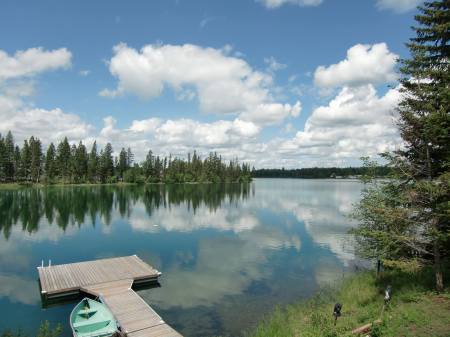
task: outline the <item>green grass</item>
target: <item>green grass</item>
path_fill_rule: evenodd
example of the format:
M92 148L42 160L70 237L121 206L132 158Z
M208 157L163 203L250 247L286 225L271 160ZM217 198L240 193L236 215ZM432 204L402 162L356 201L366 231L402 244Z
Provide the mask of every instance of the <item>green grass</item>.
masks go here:
M413 337L450 337L450 291L438 294L433 291L433 275L431 270L425 270L407 272L399 270L385 271L378 280L372 272L361 272L346 279L335 289L331 288L323 289L310 300L291 305L283 309L278 308L274 313L260 323L254 330L246 335L250 337L291 337L295 336L310 337L355 336L350 332L356 328L382 318L382 325L377 325L372 333L372 337L378 336ZM384 299L384 290L389 283L393 288L392 302L383 311ZM335 327L332 315L333 307L336 302L342 303L342 314Z

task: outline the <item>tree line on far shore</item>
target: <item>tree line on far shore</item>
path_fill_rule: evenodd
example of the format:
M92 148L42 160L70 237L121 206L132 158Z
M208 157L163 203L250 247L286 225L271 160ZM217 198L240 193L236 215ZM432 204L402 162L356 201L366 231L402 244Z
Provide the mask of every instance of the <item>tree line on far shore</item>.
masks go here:
M43 183L47 184L58 183L70 184L75 183L112 183L119 182L142 183L157 183L161 182L170 183L197 182L242 182L251 180L251 173L250 166L245 163L239 163L237 159L226 162L215 152L203 159L194 151L192 157L189 153L187 159L155 156L150 149L143 163L136 163L131 148L122 148L116 157L112 146L109 142L101 150L94 141L90 150L80 141L78 145L72 144L65 138L55 146L52 142L44 152L41 141L33 135L20 146L15 144L13 134L9 131L5 137L0 134L0 182L7 183Z
M336 178L345 178L360 177L368 174L368 167L328 167L326 168L314 167L312 168L288 169L283 168L279 169L273 168L252 170L252 177L259 178L294 178L313 179ZM384 166L377 166L371 169L371 173L378 177L386 177L392 172L391 168Z

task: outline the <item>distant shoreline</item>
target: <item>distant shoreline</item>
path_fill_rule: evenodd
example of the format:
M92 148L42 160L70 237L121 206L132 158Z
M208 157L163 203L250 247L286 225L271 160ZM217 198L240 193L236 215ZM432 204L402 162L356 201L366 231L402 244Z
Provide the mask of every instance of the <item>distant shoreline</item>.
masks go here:
M308 180L331 180L335 181L336 180L338 181L343 180L347 180L358 181L362 178L360 177L340 177L338 178L324 177L279 177L255 177L252 179L289 179ZM386 178L384 177L378 177L381 178Z
M232 184L249 183L256 179L285 179L308 180L320 180L343 181L360 181L361 177L341 177L333 178L329 177L319 178L297 177L255 177L251 179L253 180L242 182L207 182L209 181L201 182L156 182L136 183L128 182L106 183L57 183L53 184L39 183L18 183L14 182L10 183L0 183L0 190L11 189L15 189L35 187L39 188L48 187L70 187L107 186L137 186L160 185L190 185L213 184ZM386 177L377 177L381 179Z
M0 190L8 190L26 188L33 188L56 187L77 187L100 186L138 186L161 185L189 185L212 184L233 184L250 183L252 180L248 181L242 182L183 182L179 183L175 182L159 182L137 183L126 182L108 183L57 183L53 184L35 183L0 183Z
M314 167L293 169L277 168L254 169L251 173L253 178L292 178L315 179L358 179L367 175L379 177L386 177L392 174L391 168L386 166L365 166L361 167Z

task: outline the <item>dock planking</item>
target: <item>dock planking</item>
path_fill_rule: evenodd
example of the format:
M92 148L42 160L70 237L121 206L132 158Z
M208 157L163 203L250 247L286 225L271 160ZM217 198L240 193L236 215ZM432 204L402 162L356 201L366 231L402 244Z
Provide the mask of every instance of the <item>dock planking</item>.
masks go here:
M134 254L133 256L121 257L104 259L74 263L41 267L38 267L38 271L41 285L41 292L45 297L49 298L68 295L69 293L79 291L81 287L89 285L121 280L130 279L136 282L156 281L160 275L158 271L144 262Z
M157 281L161 273L147 264L134 254L133 256L121 257L42 267L38 267L42 295L47 298L56 298L83 292L100 298L110 309L120 326L122 331L129 337L183 337L170 326L132 289L133 283Z

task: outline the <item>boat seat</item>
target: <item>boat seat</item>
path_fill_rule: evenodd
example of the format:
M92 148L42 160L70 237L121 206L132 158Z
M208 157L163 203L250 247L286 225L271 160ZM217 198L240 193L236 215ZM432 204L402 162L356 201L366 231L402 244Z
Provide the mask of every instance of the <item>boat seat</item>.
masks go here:
M83 309L85 310L81 310L78 312L78 316L79 315L94 314L95 313L99 310L96 309Z
M91 319L83 322L73 323L73 327L76 328L87 327L92 325L105 324L105 326L109 324L112 321L110 320L100 320L96 321Z

